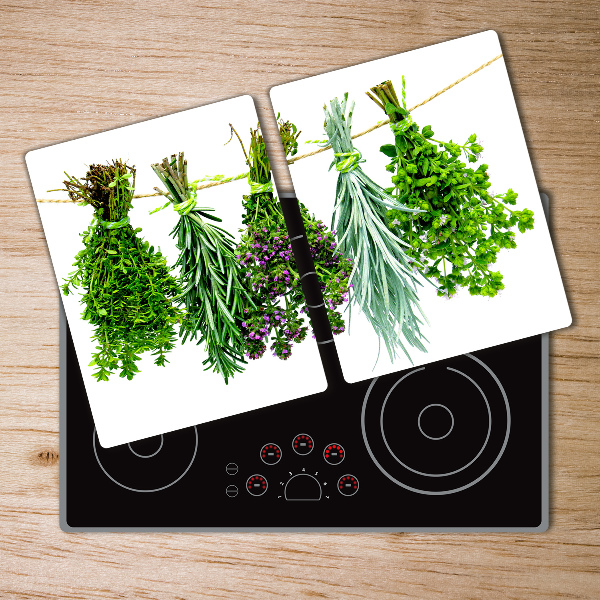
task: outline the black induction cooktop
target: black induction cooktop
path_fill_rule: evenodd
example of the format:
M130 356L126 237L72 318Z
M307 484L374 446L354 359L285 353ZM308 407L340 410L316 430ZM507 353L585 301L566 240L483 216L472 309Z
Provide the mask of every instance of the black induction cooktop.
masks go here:
M100 447L66 319L61 311L61 527L66 531L122 530L249 531L380 531L544 531L548 526L548 335L537 336L354 384L344 382L327 322L315 331L329 386L326 392L113 448ZM318 299L305 289L308 304L318 306ZM302 248L296 246L293 253L301 264ZM324 319L312 310L313 326ZM310 273L310 260L300 272Z

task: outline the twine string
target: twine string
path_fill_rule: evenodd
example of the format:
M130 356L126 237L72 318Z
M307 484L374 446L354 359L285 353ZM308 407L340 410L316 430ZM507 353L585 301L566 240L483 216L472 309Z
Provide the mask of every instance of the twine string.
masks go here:
M434 99L483 69L491 64L503 56L501 53L499 55L479 67L431 96L408 110L410 112L411 112ZM288 164L292 164L297 161L308 157L316 155L331 148L331 144L317 149L311 152L300 155L288 160ZM389 119L385 119L363 131L351 136L351 139L355 139L371 132L389 123Z
M262 184L258 182L250 181L251 194L257 194L264 193L273 192L273 184L271 181Z
M179 215L184 216L186 215L195 208L197 204L195 198L191 197L185 201L181 203L175 204L173 206L174 209Z
M493 63L504 55L500 54L447 86L408 110L411 112L436 98ZM196 190L206 189L248 177L249 173L243 173L243 174L216 180L196 186ZM331 145L326 145L315 150L286 160L291 165L298 161L321 153L331 149ZM385 119L363 131L351 136L351 139L356 139L390 123L389 119ZM69 199L37 199L37 203L72 203L73 201ZM161 195L158 193L150 194L137 194L132 197L137 198L155 197ZM272 191L272 182L270 191Z
M362 159L362 155L357 149L351 152L347 152L335 153L334 156L342 159L335 162L335 167L337 171L344 173L348 173L352 171L358 167L361 162L365 162L365 159Z
M118 221L105 221L100 219L96 217L93 219L92 226L97 224L101 226L105 229L112 230L120 229L129 225L130 221L130 217L126 216Z

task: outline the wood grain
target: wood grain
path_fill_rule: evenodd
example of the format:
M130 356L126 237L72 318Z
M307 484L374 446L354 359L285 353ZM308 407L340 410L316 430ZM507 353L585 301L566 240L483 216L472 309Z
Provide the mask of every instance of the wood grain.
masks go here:
M187 2L68 0L1 1L0 178L0 592L1 598L237 598L316 597L320 598L517 599L563 598L592 599L600 597L600 414L598 408L599 358L599 182L599 8L593 0L485 3L354 0ZM574 325L551 336L552 525L548 533L525 535L451 535L379 534L320 535L64 534L58 527L58 292L24 162L24 153L36 148L245 93L253 94L269 141L275 135L267 91L273 85L488 29L499 31L540 188L551 194L553 235L574 317ZM290 180L278 156L279 182L290 190Z

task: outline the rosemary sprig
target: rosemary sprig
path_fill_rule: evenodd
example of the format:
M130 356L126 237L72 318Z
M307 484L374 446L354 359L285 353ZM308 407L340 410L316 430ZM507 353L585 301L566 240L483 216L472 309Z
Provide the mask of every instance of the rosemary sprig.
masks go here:
M136 364L143 352L152 351L156 365L163 366L168 362L165 355L173 348L176 337L174 325L184 314L173 305L173 299L181 290L169 271L165 256L135 235L142 230L130 227L128 214L134 190L135 169L118 160L108 165L91 165L85 177L79 180L69 175L64 183L71 199L82 205L90 204L94 209L94 218L88 230L82 233L84 248L76 255L75 270L69 275L61 289L66 296L75 288L81 287L84 291L81 301L85 306L81 317L95 326L93 338L98 344L90 365L97 367L94 376L98 381L107 381L111 373L120 369L120 376L131 380L139 370Z
M366 175L359 164L365 161L353 145L351 137L351 126L354 103L347 108L347 93L341 103L336 97L330 103L330 110L325 106L325 129L335 157L329 169L335 167L339 174L336 189L336 201L332 218L332 228L336 229L340 251L355 264L349 279L352 284L352 300L358 304L379 337L383 341L392 361L396 356L399 348L411 359L404 342L422 351L426 351L422 340L426 340L420 330L421 321L415 311L424 316L418 302L417 285L422 285L412 266L414 262L403 250L404 243L386 226L385 218L388 210L394 210L410 213L416 212L402 205L401 199L394 198Z
M177 246L180 251L175 267L181 266L180 279L184 291L178 296L187 309L187 316L181 325L180 332L183 343L188 339L197 339L198 344L205 342L207 357L203 362L205 368L221 374L227 384L230 377L244 370L243 338L240 330L245 308L255 306L240 279L240 269L234 253L233 236L224 229L207 221L222 221L210 213L214 209L196 206L196 191L194 183L188 183L187 166L183 153L163 159L162 164L153 164L152 168L168 191L154 188L168 198L167 206L171 203L180 216L171 234L177 241Z

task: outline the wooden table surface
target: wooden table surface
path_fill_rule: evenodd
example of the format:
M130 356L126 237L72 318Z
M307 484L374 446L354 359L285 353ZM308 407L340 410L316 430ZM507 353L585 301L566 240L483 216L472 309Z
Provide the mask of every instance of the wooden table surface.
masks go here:
M226 598L263 599L276 597L466 599L600 598L600 542L599 279L599 174L599 4L592 0L485 3L354 0L187 2L127 1L1 0L0 177L0 598ZM551 528L545 534L256 534L64 534L58 525L58 290L23 159L28 150L245 93L255 96L269 140L275 139L267 90L273 85L488 29L499 32L540 188L550 194L553 218L553 236L574 318L574 326L551 335ZM290 186L281 159L279 181Z

